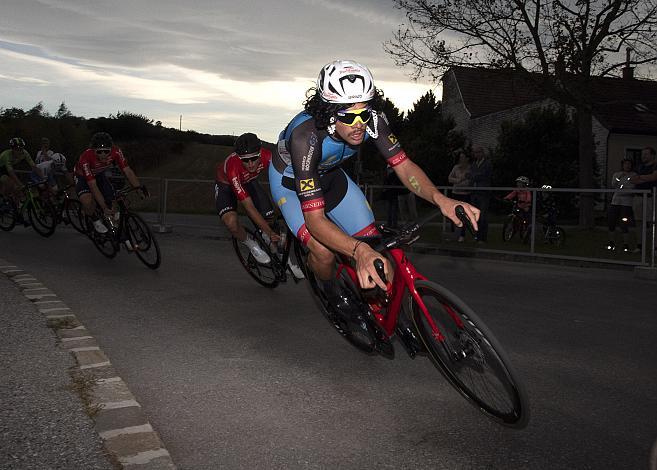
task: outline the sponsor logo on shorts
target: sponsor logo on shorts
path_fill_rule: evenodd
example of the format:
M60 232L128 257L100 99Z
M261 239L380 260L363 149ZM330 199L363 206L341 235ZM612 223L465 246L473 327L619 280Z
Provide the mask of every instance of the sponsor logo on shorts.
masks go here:
M396 136L394 134L390 134L389 136L388 134L388 139L393 145L397 144L398 140Z
M277 202L278 206L281 207L282 207L287 201L285 197L281 197Z

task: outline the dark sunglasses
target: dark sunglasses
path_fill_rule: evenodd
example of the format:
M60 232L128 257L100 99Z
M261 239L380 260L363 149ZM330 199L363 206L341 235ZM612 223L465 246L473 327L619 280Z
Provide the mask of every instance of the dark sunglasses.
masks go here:
M110 149L98 148L100 149L95 149L95 154L99 156L108 155L111 153L111 149Z
M347 110L338 111L336 114L336 119L342 123L351 126L355 125L358 120L363 124L367 124L372 117L372 113L370 108L363 108L361 109L347 111Z
M253 162L257 160L261 157L260 152L258 152L258 153L254 155L249 157L247 156L239 156L239 157L242 162L249 163Z

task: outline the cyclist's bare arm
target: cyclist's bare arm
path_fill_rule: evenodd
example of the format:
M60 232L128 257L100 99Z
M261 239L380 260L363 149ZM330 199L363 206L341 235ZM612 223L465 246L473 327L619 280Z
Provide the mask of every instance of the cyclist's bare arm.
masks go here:
M477 222L479 218L480 210L469 204L449 198L440 192L433 184L428 177L420 167L409 159L406 159L393 167L394 170L404 185L411 191L418 196L432 203L440 208L442 213L451 220L458 226L463 225L455 213L455 207L459 205L463 206L466 214L473 224L474 229L478 230Z
M384 263L384 269L387 278L390 278L392 271L387 260L365 243L360 242L348 235L326 217L323 209L303 213L307 228L313 237L323 245L334 251L350 257L353 256L356 262L356 269L361 287L366 289L373 288L375 284L385 290L387 285L379 278L373 263L375 259L382 259Z
M128 166L127 166L122 170L124 174L133 188L137 188L140 187L140 182L138 178L132 169Z
M280 240L279 235L274 232L267 222L262 216L255 206L251 197L250 196L241 201L247 214L252 221L265 233L269 236L272 241L277 242Z

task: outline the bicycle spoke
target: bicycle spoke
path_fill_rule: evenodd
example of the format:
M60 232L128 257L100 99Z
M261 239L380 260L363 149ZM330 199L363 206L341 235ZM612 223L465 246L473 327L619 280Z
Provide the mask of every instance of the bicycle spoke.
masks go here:
M419 281L416 286L427 312L413 301L413 319L434 363L456 389L493 420L512 427L524 427L529 419L528 402L524 389L516 377L500 345L483 323L462 301L438 285L424 281Z
M269 288L273 288L278 285L279 279L274 270L275 269L272 261L267 264L258 263L253 256L249 248L243 243L234 238L232 240L234 249L242 265L250 276L260 284ZM272 260L274 256L267 245L258 237L256 237L250 229L246 229L249 234L257 241L260 247Z

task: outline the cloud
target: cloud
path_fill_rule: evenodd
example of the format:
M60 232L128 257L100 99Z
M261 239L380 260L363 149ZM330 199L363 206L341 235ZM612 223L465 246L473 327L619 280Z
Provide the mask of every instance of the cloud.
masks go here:
M271 139L301 107L305 95L323 64L338 58L352 58L370 67L378 84L401 110L405 110L432 86L427 83L412 83L382 50L382 43L401 20L400 14L390 3L373 0L350 2L339 0L294 0L229 2L225 0L197 0L193 2L138 0L127 2L110 2L98 0L5 0L0 18L0 60L3 64L0 93L3 105L30 107L40 100L57 106L64 100L72 112L92 117L124 110L140 113L177 128L180 114L191 128L203 132L228 133L245 128L267 134L265 138Z

